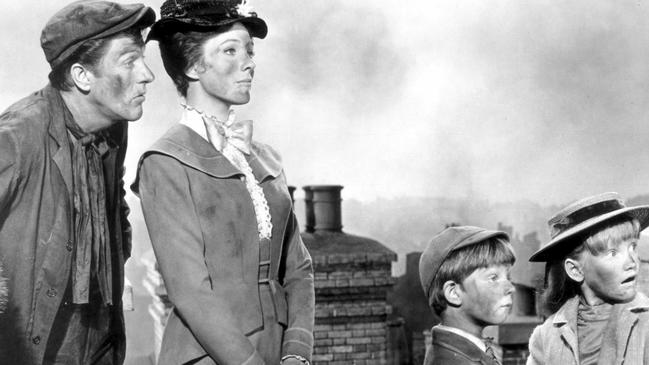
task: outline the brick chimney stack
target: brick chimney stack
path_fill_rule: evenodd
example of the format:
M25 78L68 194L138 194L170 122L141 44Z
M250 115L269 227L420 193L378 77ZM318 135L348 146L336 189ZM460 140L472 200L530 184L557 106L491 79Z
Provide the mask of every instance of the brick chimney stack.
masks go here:
M391 275L391 263L396 260L396 254L380 243L372 239L349 234L342 232L341 203L341 191L343 187L339 185L312 185L303 187L305 193L306 231L301 236L313 258L316 301L313 365L344 364L357 364L388 365L387 341L388 331L387 318L392 309L386 299L388 290L392 287L394 281Z

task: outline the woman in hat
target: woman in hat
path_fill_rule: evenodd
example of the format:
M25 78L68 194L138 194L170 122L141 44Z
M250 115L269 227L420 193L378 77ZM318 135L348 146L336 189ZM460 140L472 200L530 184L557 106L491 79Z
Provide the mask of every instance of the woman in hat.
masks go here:
M568 206L555 215L549 222L552 240L531 256L530 261L546 262L546 289L543 295L544 305L550 317L533 331L529 344L530 354L526 364L582 364L649 364L649 336L649 300L644 294L637 292L636 285L639 269L639 261L636 249L640 232L649 225L649 206L626 207L616 193L605 193L578 201Z
M204 364L237 365L278 364L289 365L309 363L312 350L314 313L314 294L311 258L300 237L279 156L269 146L251 141L252 121L238 121L231 106L248 103L255 67L253 37L265 38L268 26L247 6L236 1L200 1L166 0L161 7L161 20L152 27L149 38L158 41L165 68L183 99L181 119L142 156L133 188L140 196L146 222L161 273L174 308L167 321L158 364Z

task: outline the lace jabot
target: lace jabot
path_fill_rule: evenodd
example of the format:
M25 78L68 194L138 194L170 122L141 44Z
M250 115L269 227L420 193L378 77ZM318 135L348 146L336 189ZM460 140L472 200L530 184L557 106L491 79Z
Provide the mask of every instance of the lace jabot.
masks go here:
M203 126L201 126L206 133L208 141L220 152L238 169L243 173L242 181L244 182L252 201L257 222L257 228L260 239L270 239L272 235L272 225L270 212L267 200L262 188L254 175L251 167L246 159L244 152L234 143L230 143L230 138L231 134L229 128L233 123L235 116L234 111L231 111L227 122L223 122L214 117L187 105L181 104L186 111L182 121L186 125L193 129L200 128L198 120L202 122Z
M243 153L231 144L226 144L222 152L225 157L244 174L243 180L252 200L257 220L257 227L260 239L266 238L270 239L272 235L272 225L269 207L265 195Z

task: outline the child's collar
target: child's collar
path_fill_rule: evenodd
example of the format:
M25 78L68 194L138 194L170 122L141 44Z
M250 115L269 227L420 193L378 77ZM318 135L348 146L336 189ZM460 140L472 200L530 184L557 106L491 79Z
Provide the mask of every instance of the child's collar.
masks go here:
M435 328L446 331L454 333L463 337L467 339L473 343L484 352L486 350L486 346L483 340L472 334L468 332L458 328L454 327L446 326L442 324L438 324Z

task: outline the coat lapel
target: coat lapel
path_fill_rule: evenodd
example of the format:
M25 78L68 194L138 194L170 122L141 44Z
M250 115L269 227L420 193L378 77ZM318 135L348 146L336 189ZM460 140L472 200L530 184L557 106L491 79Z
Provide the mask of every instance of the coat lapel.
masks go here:
M643 293L638 293L636 297L632 302L624 304L619 304L615 306L604 333L600 354L598 361L599 364L623 364L626 357L631 336L639 320L638 313L649 311L649 300Z
M51 138L56 144L57 147L52 159L59 170L67 189L69 196L72 196L72 190L73 186L72 179L72 168L71 155L65 120L73 118L71 114L65 105L59 93L48 85L45 90L45 94L53 106L48 131Z
M138 170L145 157L151 153L162 153L170 156L184 164L211 176L218 178L228 178L243 174L240 170L233 166L225 156L219 152L207 141L190 128L182 124L178 124L173 127L147 151L143 154L138 165ZM270 154L267 150L254 144L248 161L259 183L270 177L277 177L281 172L281 164L278 157ZM137 177L131 188L137 193L139 178Z
M138 188L140 167L145 157L152 153L160 153L165 154L176 159L180 162L204 173L217 178L227 178L243 174L235 167L219 152L207 141L190 128L182 124L178 124L174 126L149 149L143 154L138 164L138 175L131 187L137 194Z
M268 178L275 178L279 176L282 170L281 162L279 156L275 154L273 154L269 148L261 148L258 144L253 144L250 155L248 159L249 164L258 182L260 183L264 181Z
M576 333L576 318L579 299L577 296L568 300L557 312L553 321L553 325L560 328L561 337L573 354L574 363L579 365L578 341Z

